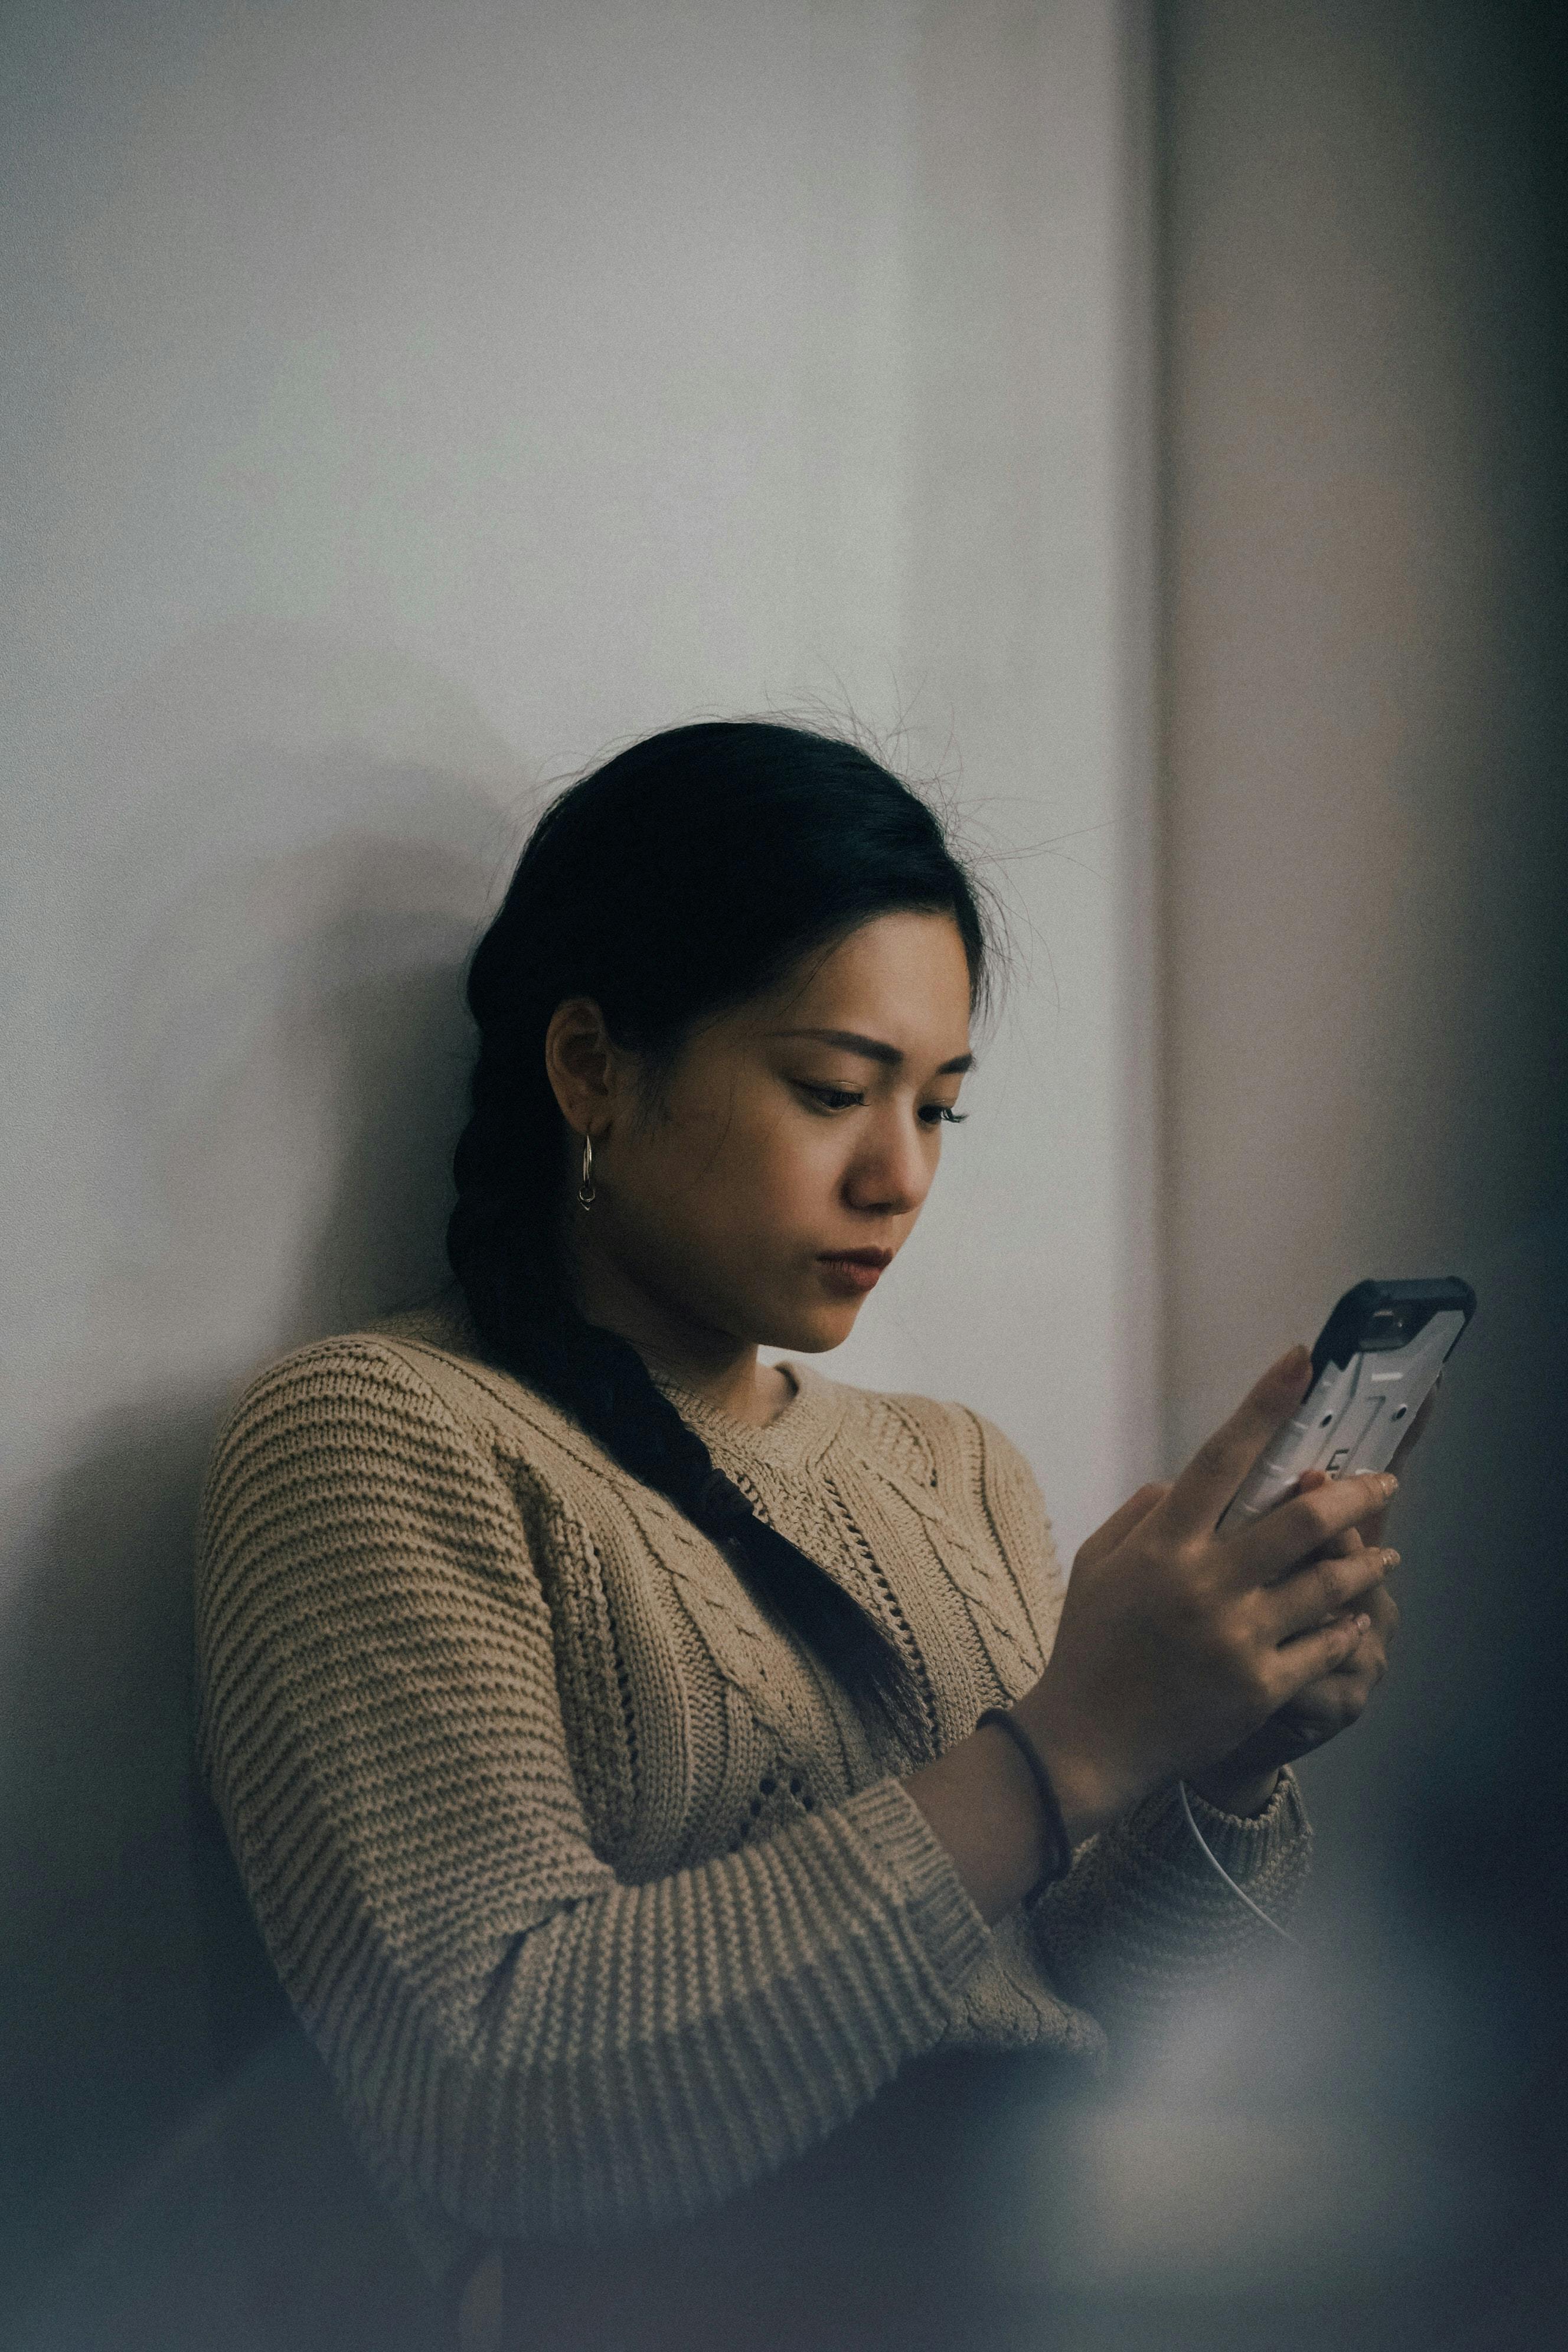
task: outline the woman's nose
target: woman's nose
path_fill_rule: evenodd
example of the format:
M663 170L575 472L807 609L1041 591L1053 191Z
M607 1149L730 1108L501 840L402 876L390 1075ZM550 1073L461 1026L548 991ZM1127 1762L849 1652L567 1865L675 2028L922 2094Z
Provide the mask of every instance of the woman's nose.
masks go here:
M921 1205L932 1174L931 1159L919 1129L911 1119L889 1118L864 1139L864 1146L850 1170L847 1188L853 1205L863 1210L878 1210L889 1214L907 1213Z

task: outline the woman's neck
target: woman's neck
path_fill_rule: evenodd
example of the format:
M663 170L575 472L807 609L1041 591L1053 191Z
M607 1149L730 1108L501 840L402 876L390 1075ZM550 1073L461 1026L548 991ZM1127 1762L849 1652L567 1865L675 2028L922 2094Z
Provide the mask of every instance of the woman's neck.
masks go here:
M737 1375L721 1380L699 1371L688 1360L677 1360L633 1339L651 1369L660 1371L729 1417L752 1425L764 1426L776 1418L793 1400L796 1389L788 1375L778 1368L758 1362L753 1347L748 1380Z
M760 1363L757 1344L701 1324L650 1292L616 1263L579 1237L572 1253L575 1302L586 1319L626 1339L650 1366L721 1412L740 1422L762 1427L776 1418L793 1398L795 1385L782 1370Z

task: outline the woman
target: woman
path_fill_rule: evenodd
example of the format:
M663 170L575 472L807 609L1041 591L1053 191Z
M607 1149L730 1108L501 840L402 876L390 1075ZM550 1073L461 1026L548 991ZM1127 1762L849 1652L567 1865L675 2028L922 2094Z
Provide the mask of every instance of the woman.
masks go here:
M558 797L538 824L468 978L479 1046L448 1239L456 1291L436 1308L300 1349L257 1380L221 1433L205 1498L199 1580L203 1761L269 1951L379 2183L480 2341L483 2305L504 2273L509 2342L692 2342L697 2324L669 2310L691 2266L658 2252L700 2245L928 2052L1035 2047L1093 2066L1118 2035L1268 1936L1188 1837L1179 1779L1215 1855L1266 1911L1283 1916L1304 1873L1310 1834L1289 1760L1354 1718L1382 1669L1395 1611L1383 1588L1383 1480L1322 1485L1222 1542L1218 1513L1306 1383L1304 1349L1280 1360L1173 1486L1145 1486L1082 1548L1064 1585L1032 1472L1000 1429L964 1407L836 1384L802 1360L837 1347L921 1213L957 1101L991 968L978 894L926 805L858 747L780 725L710 724L651 738Z

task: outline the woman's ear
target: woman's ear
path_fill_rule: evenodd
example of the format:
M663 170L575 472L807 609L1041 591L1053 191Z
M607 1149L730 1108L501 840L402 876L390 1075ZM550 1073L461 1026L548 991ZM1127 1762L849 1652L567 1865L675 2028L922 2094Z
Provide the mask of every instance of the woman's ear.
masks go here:
M593 999L579 997L563 1001L554 1011L545 1033L544 1050L547 1075L563 1116L575 1134L602 1135L616 1106L621 1058L610 1037L601 1012Z

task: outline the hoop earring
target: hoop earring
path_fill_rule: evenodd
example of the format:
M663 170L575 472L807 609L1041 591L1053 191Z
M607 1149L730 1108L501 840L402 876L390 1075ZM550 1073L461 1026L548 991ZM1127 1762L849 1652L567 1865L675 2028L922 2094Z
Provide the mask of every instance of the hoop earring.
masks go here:
M581 1179L577 1192L578 1202L584 1211L588 1210L596 1196L596 1188L594 1180L592 1136L584 1132Z

